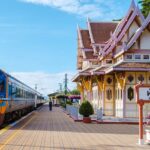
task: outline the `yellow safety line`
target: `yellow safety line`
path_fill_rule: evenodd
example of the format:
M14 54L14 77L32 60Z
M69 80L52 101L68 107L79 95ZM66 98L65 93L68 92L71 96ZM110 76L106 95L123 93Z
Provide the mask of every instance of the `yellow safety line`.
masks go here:
M7 126L4 128L0 130L0 136L2 134L11 128L11 126L7 125L9 126Z
M27 121L23 126L18 129L17 130L17 131L13 134L5 141L4 142L2 145L1 143L0 150L6 146L6 144L8 144L18 133L19 135L19 131L20 133L22 129L28 124L29 124L30 121L31 123L31 119L32 121L34 117L33 117Z

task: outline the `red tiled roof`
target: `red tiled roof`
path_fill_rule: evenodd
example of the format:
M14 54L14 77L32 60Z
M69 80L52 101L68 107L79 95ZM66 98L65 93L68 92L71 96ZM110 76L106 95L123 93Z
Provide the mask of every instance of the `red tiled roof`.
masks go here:
M90 22L91 31L94 39L95 43L103 43L109 40L111 31L113 33L115 29L118 24L119 23L111 22L106 23L108 22L100 22L94 23L96 22Z
M91 45L90 36L89 35L89 31L87 30L80 30L81 36L83 43L84 48L92 48Z

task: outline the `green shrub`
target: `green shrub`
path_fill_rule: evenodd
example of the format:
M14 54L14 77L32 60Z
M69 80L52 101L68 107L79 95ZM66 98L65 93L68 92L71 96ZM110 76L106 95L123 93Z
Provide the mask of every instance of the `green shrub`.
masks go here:
M88 117L94 113L93 107L90 103L90 102L86 100L84 101L83 101L79 109L79 113L85 117Z
M61 106L64 108L66 108L66 104L64 103L63 102Z
M63 106L61 107L66 108L66 106L64 102L60 102L60 106Z
M70 101L66 101L66 104L71 105L72 105L72 102Z

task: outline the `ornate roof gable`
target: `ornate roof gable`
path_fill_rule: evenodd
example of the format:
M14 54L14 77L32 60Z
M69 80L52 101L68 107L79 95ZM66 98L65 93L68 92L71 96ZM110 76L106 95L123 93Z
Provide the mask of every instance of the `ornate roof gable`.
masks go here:
M82 67L83 55L81 49L81 47L83 47L81 36L80 31L79 25L77 28L78 40L78 45L77 58L77 69L81 69Z
M118 25L116 29L113 34L112 34L110 39L109 39L108 43L103 49L100 53L99 55L103 57L101 59L110 53L115 47L118 42L122 39L132 23L133 23L136 17L137 16L138 16L141 22L142 23L143 23L145 19L144 18L138 6L136 6L134 0L132 0L130 7L127 14Z
M150 13L144 22L143 22L142 26L138 29L134 35L130 40L127 45L125 50L128 50L136 41L142 33L145 28L150 24Z
M79 26L77 26L77 29L78 39L80 42L80 48L84 48L82 38L81 34L81 30ZM78 42L78 44L79 44L79 43Z
M85 30L84 28L84 30L79 28L79 26L77 27L78 37L78 61L77 66L78 64L78 69L82 69L82 65L83 61L96 61L97 57L98 56L94 56L94 52L92 48L91 43L89 32L89 30Z

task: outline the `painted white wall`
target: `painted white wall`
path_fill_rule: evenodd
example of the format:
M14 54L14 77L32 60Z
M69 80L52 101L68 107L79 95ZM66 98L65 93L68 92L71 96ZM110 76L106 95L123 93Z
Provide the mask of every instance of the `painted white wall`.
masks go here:
M127 34L125 34L121 41L123 42L127 42L128 38L127 40Z
M131 49L138 49L138 44L139 43L135 42L132 47Z
M115 113L116 117L123 117L123 100L121 98L121 90L118 85L119 84L115 84L115 88L116 86L115 91ZM123 98L123 95L122 96Z
M90 65L89 61L83 61L82 69L83 69L89 66Z
M139 27L138 26L135 21L131 24L131 25L129 29L129 39L130 39Z
M99 97L98 90L98 86L94 86L92 89L93 95L93 101L92 101L94 109L95 111L99 106Z
M146 30L142 33L140 43L141 49L150 49L150 32L147 30Z
M118 46L117 46L115 50L115 54L119 53L121 50L122 46L120 45Z

